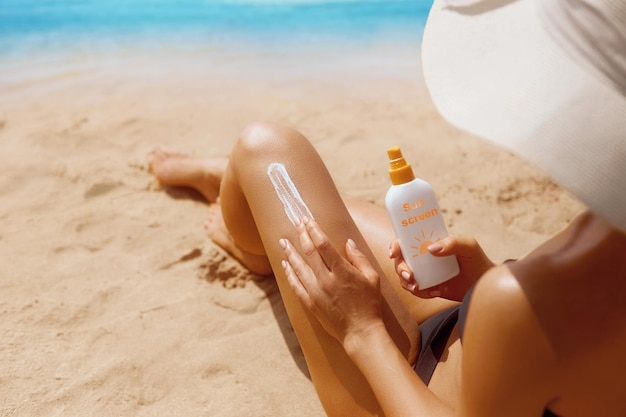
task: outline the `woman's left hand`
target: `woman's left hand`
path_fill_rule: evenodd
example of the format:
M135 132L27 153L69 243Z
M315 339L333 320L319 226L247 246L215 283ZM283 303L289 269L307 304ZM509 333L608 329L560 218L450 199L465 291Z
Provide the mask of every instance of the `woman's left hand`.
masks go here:
M343 344L347 336L367 332L372 326L381 322L381 298L379 276L365 255L357 249L354 242L349 238L345 245L346 259L334 247L315 221L304 219L299 228L300 254L286 238L279 241L287 258L282 262L289 284L300 301L313 312L327 332Z

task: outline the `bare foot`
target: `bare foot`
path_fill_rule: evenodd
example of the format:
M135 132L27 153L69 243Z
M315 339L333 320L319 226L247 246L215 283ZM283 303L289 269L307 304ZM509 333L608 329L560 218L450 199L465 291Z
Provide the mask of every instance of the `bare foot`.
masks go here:
M252 272L261 275L271 275L273 272L269 260L266 256L252 254L242 250L236 246L225 225L219 204L212 204L208 206L207 216L204 227L210 239L228 252Z
M160 184L170 186L181 186L194 188L198 191L210 202L215 202L219 194L220 183L228 162L227 158L219 157L213 158L201 157L197 157L181 153L171 152L158 148L149 154L149 171L156 177Z

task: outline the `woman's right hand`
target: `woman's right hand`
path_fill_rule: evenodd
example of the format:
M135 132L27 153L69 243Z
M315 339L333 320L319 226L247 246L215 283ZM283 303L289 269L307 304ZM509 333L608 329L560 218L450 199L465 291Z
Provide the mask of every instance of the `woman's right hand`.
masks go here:
M440 257L452 255L456 256L459 264L460 274L436 286L420 290L414 277L414 273L403 259L398 240L394 239L390 246L390 257L394 259L396 272L400 278L402 287L413 294L421 298L441 297L452 300L461 301L467 292L485 272L495 265L487 256L474 238L463 236L449 236L430 245L428 249L432 255ZM414 272L419 275L419 270Z

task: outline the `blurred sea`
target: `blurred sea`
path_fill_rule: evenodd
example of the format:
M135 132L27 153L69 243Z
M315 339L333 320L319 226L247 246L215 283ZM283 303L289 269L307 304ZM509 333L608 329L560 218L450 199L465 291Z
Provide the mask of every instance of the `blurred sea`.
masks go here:
M188 49L239 45L281 48L376 42L384 39L400 42L419 42L424 23L433 0L20 0L1 0L0 5L0 57L72 49L78 52L106 50L113 47L134 45L143 48Z

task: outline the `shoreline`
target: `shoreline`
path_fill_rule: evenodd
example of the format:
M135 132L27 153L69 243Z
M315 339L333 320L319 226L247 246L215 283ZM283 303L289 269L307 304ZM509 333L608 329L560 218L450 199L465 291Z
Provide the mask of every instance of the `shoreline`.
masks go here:
M15 90L17 86L25 86L31 83L41 84L64 77L77 79L93 77L117 77L117 82L142 82L143 77L159 78L171 81L172 77L194 78L194 82L203 83L202 77L220 77L243 82L261 82L274 84L278 87L285 82L293 83L314 81L341 84L352 83L356 74L356 81L400 79L421 82L421 74L419 32L416 32L416 39L397 42L392 38L384 38L374 42L346 39L328 46L317 41L302 45L264 45L259 50L253 45L238 42L212 45L199 42L187 48L173 45L161 45L153 40L148 46L137 43L122 45L113 44L101 50L71 47L56 49L44 52L26 52L0 56L0 93Z

